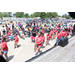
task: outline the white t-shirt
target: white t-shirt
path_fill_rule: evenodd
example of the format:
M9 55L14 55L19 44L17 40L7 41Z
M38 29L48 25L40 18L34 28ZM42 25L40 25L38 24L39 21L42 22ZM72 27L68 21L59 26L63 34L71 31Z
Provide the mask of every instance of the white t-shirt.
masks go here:
M8 29L9 28L12 26L8 25Z
M15 25L18 26L18 24Z
M3 31L5 31L5 28L0 29Z

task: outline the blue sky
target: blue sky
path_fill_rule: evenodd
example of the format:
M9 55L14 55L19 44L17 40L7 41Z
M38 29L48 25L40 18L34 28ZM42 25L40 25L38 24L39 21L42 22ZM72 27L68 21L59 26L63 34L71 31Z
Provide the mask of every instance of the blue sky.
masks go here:
M64 14L68 14L68 12L56 12L61 16ZM28 15L35 13L33 12L24 12L26 13L30 14ZM14 11L13 13L15 13Z

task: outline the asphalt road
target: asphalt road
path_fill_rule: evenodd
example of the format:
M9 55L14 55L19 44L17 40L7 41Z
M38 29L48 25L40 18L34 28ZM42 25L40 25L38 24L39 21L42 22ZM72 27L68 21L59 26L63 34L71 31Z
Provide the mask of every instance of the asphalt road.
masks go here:
M70 39L69 40L69 44L67 46L63 47L58 46L55 48L41 55L35 59L34 59L29 62L75 62L75 36Z

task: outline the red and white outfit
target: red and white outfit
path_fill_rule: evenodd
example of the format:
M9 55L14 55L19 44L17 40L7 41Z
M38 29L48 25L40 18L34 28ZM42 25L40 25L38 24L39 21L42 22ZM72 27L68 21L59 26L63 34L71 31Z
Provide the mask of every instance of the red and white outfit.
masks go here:
M61 36L65 37L67 34L67 32L66 31L62 31L61 34Z
M41 31L44 36L44 32L46 31L43 30Z
M31 35L31 39L34 40L35 40L35 37Z
M70 32L71 31L67 31L67 36L69 36Z
M57 34L57 39L61 39L61 33L59 31Z
M54 31L51 30L50 33L51 37L53 35Z
M4 54L8 53L8 47L6 43L7 42L1 42L1 48L4 48L1 50Z
M51 36L52 35L47 34L47 40L50 40Z
M19 38L16 36L15 38L15 42L19 43L17 42L19 42Z
M57 31L55 28L53 31L56 35Z
M42 45L43 40L42 37L36 37L36 43L38 47L41 47ZM40 43L42 44L37 44Z

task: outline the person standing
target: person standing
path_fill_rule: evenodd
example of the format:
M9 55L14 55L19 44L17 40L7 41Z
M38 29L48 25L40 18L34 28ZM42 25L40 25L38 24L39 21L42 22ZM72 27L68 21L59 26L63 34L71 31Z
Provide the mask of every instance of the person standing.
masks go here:
M19 39L16 33L15 36L15 40L14 47L15 49L17 45L18 48L18 46Z
M37 31L36 31L35 27L33 27L31 39L33 43L33 40L35 43L35 39Z
M14 28L14 22L12 25L12 31Z
M3 25L1 30L4 34L5 33L5 29Z
M17 28L18 26L17 21L15 25Z
M46 46L50 44L49 43L51 36L49 31L47 35L46 38L47 36L46 42Z
M42 38L42 32L39 32L37 38L36 36L36 41L34 47L35 47L34 50L34 56L36 55L36 51L38 48L38 54L40 54L40 49L42 46L43 39Z
M7 39L3 38L1 40L1 46L0 51L1 49L1 54L3 57L3 53L7 61L9 61L8 58L7 53L8 55L8 48L7 44L5 40Z
M6 23L6 32L8 35L9 29Z
M69 27L70 31L70 35L72 36L72 31L73 29L72 24L70 28Z
M8 26L9 30L11 30L11 26L8 22Z
M44 48L45 37L43 33L42 32L42 37L43 41L42 44L42 48Z
M1 34L1 30L0 33L0 44L1 42L1 37L2 39Z

